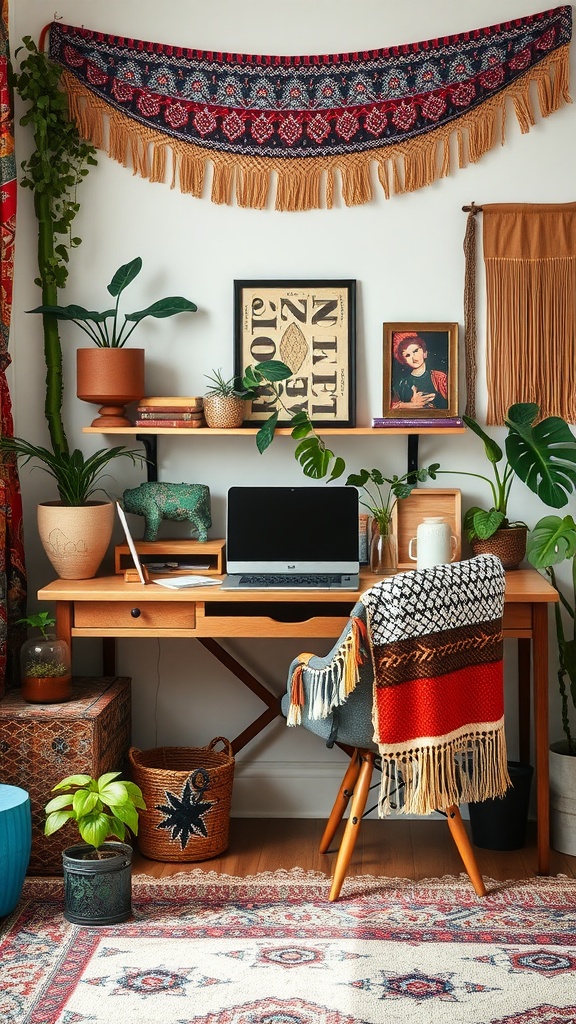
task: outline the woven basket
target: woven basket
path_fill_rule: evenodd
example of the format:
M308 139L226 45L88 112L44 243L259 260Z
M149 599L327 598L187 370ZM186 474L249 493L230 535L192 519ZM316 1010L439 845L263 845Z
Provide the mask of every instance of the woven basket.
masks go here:
M527 527L523 526L498 529L490 538L483 540L476 538L470 543L474 555L485 554L494 554L500 558L505 569L512 569L517 568L524 558L526 553L527 533Z
M164 747L142 751L133 747L129 752L132 779L141 789L148 809L139 813L138 847L141 853L151 859L168 862L191 862L209 859L221 854L228 847L230 810L235 762L230 742L222 737L216 737L207 746L198 748ZM217 751L213 748L221 742L225 749Z

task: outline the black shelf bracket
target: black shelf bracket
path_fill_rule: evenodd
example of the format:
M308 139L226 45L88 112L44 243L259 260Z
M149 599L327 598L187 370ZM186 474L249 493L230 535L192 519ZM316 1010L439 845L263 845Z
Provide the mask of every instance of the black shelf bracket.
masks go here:
M145 449L146 456L147 482L158 481L158 446L157 435L153 434L137 434L136 439L142 443Z
M409 434L407 440L407 453L408 459L407 472L410 474L416 474L419 468L419 434Z

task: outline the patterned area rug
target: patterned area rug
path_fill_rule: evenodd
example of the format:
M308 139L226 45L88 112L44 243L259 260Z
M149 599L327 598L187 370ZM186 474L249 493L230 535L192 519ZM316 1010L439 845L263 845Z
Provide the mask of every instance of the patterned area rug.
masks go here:
M296 869L242 879L196 870L163 879L133 878L133 919L125 924L91 929L71 925L62 920L62 880L27 879L19 907L0 927L0 1020L5 1024L263 1024L477 1024L574 1024L576 1020L576 880L564 876L490 884L487 898L477 899L466 876L421 881L363 877L347 880L340 901L328 904L328 878Z

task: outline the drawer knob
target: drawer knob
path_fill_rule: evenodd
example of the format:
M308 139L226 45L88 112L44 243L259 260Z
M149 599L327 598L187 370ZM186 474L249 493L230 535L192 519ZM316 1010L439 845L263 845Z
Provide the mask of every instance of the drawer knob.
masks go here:
M141 614L141 610L136 607L131 609L131 616L134 618L139 618Z

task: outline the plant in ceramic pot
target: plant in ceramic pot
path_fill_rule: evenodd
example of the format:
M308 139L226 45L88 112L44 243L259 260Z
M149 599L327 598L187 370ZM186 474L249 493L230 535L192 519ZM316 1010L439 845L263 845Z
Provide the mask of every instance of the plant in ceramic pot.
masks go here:
M409 496L417 483L430 479L434 480L439 469L439 464L433 464L428 467L408 472L400 476L385 477L379 469L362 469L357 473L349 475L345 484L364 490L359 502L369 513L371 517L369 524L369 563L371 571L377 573L396 572L398 565L398 550L397 539L392 530L393 515L397 502Z
M33 460L56 481L60 500L43 502L38 505L38 529L45 552L61 578L86 579L95 575L111 540L114 521L115 508L113 502L92 499L95 493L103 490L101 483L105 468L118 458L127 456L133 463L146 461L141 452L120 446L100 450L87 457L79 450L55 452L17 437L12 438L4 436L0 439L0 456L4 459L16 456L26 464Z
M181 296L170 296L159 300L136 312L120 314L119 303L123 293L139 274L142 268L142 257L137 257L118 268L107 287L109 293L115 301L113 306L100 312L74 304L64 306L43 304L28 312L52 316L57 320L72 322L84 332L94 344L95 348L77 349L77 394L80 399L102 405L97 418L91 424L103 430L108 426L131 425L124 413L126 403L140 399L145 393L144 350L124 347L138 325L146 318L164 319L186 312L198 311L195 303Z
M22 644L20 653L22 696L27 702L47 704L58 703L69 700L72 695L70 650L65 640L57 639L51 629L56 624L49 612L43 611L18 620L18 624L22 624L40 631L40 637L29 639Z
M64 917L73 923L85 925L107 925L127 920L131 913L131 847L124 841L128 833L138 834L138 811L147 809L140 788L133 782L120 780L120 772L109 772L95 779L88 775L80 774L67 777L51 789L57 794L45 807L47 817L44 831L46 836L52 835L69 821L75 821L82 843L63 850L64 884Z
M498 555L507 569L515 567L525 558L527 529L526 523L510 521L508 514L510 491L516 476L549 507L558 508L564 506L576 484L576 441L567 423L560 417L549 417L537 423L540 408L534 403L517 403L509 408L505 423L508 429L503 451L499 444L482 429L476 420L464 414L463 421L483 442L485 455L492 471L492 478L477 472L441 470L484 480L489 487L491 502L487 507L473 506L467 510L464 519L464 530L475 554L490 552Z
M539 520L529 535L527 547L527 558L532 565L545 573L558 593L559 601L554 607L558 660L557 674L561 705L561 722L564 738L553 741L550 747L550 789L551 845L561 852L576 856L576 524L572 515L565 516L547 515ZM562 581L557 569L566 562L567 579Z

